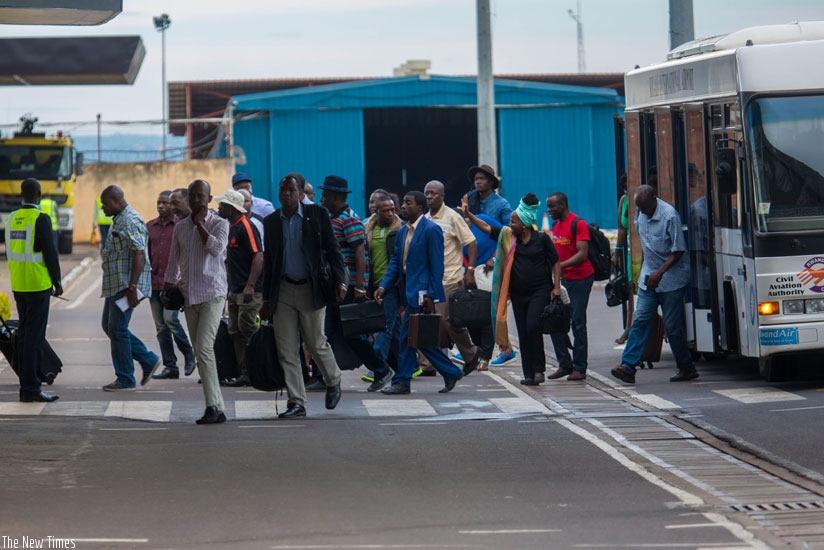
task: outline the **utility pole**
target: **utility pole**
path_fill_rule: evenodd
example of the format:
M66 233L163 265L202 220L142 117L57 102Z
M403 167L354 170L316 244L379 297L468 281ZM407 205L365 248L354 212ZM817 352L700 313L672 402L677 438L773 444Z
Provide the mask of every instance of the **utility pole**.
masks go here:
M669 0L670 32L670 51L681 45L694 40L694 27L693 4L693 0Z
M169 28L171 21L167 13L161 15L153 18L153 22L156 30L161 31L162 43L162 107L163 111L162 122L162 136L163 140L162 145L162 159L166 162L166 141L167 127L166 123L167 119L167 101L166 78L166 52L165 31Z
M577 48L578 60L578 73L586 73L584 43L583 34L583 26L581 12L581 5L580 0L578 0L576 6L576 11L574 12L570 8L568 11L569 16L576 22Z
M492 41L490 0L477 0L476 8L477 14L477 37L478 59L477 92L478 149L479 164L487 164L498 172L497 157L497 139L494 92L494 82L492 72Z

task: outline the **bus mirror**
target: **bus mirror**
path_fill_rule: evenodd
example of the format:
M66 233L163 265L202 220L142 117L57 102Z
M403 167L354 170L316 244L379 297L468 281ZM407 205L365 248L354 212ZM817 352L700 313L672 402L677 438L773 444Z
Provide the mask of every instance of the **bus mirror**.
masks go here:
M737 190L737 182L735 166L736 165L734 149L722 148L716 150L715 155L716 165L715 172L718 192L722 194L735 194Z
M81 152L77 152L75 162L75 171L76 175L81 175L85 172L83 170L84 154Z

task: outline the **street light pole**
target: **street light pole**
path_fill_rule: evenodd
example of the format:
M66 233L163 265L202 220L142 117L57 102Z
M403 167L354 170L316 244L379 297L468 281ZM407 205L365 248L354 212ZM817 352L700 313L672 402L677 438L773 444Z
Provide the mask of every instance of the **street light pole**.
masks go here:
M161 32L162 42L162 131L163 135L162 150L162 157L165 162L166 159L166 139L167 129L166 125L167 117L167 101L166 78L166 52L165 31L169 28L171 21L168 15L164 13L160 16L153 17L155 29Z
M575 13L570 8L568 11L569 16L576 22L577 46L578 52L578 73L586 73L585 64L585 58L583 34L583 26L581 12L580 0L578 0Z

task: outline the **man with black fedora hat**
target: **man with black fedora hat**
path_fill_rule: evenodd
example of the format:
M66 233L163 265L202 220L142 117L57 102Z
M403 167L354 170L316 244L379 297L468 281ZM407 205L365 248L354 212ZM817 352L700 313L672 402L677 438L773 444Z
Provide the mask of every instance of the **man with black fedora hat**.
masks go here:
M467 193L470 211L474 214L484 214L496 220L504 226L508 226L512 210L511 206L505 198L496 192L500 185L500 181L493 168L485 164L469 168L468 178L474 185L474 189Z
M348 304L367 300L367 289L369 285L370 274L364 226L362 222L347 204L347 197L350 191L347 180L338 176L331 175L326 177L322 186L321 204L329 211L333 230L341 249L346 264L348 275L347 292L340 304ZM376 352L371 344L362 336L347 338L342 342L343 332L338 303L331 303L327 306L326 329L328 338L332 341L333 351L337 342L347 343L360 361L375 375L367 391L378 391L391 380L395 373Z

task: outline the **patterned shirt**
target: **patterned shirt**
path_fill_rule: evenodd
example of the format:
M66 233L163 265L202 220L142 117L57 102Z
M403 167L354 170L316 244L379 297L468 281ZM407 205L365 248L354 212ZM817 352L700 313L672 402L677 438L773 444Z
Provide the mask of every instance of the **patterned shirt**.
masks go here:
M186 305L194 305L201 304L220 296L226 296L228 291L227 276L225 262L229 228L229 222L209 209L202 225L210 235L204 244L197 228L188 216L175 226L165 283L178 284L184 296Z
M356 274L357 270L355 248L359 245L364 246L365 264L363 278L364 287L368 286L369 280L369 262L365 244L365 232L363 223L347 205L342 210L331 215L331 222L335 236L339 242L344 259L349 272L349 285L353 287L356 283Z
M643 253L643 261L640 278L639 286L646 290L646 281L648 276L659 269L666 261L673 252L686 251L686 244L682 229L682 223L679 215L675 208L658 198L656 209L651 218L638 209L635 220L638 235L640 239ZM680 259L665 272L655 292L667 292L679 289L687 285L690 280L690 268L688 254L684 253Z
M145 223L134 209L127 205L120 213L114 216L105 246L101 252L103 273L101 298L109 298L126 289L130 286L131 274L134 254L141 254L146 258L137 283L137 289L147 297L151 295L151 289L150 262L147 254L148 232Z

